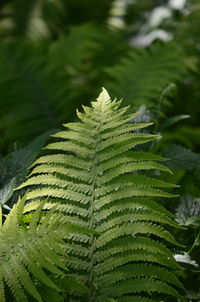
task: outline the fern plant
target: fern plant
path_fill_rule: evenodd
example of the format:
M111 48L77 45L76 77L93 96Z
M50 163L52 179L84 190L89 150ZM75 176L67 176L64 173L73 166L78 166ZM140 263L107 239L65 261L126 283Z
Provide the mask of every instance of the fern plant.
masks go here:
M173 43L168 45L157 44L153 45L147 49L131 50L126 57L122 58L121 62L114 66L106 69L106 72L108 76L108 81L107 86L111 94L117 97L126 97L126 101L137 107L144 104L148 106L153 106L156 101L159 100L161 93L169 83L180 80L183 69L182 59L179 52Z
M111 101L107 92L104 88L97 101L92 102L92 107L84 107L84 113L77 112L80 122L64 124L67 129L52 135L60 141L48 144L45 149L50 150L53 154L42 156L34 164L29 179L18 188L29 187L27 199L33 202L28 204L29 210L40 204L42 200L48 198L50 208L55 203L61 211L65 213L66 220L71 223L90 228L100 235L74 235L66 241L66 249L70 255L68 260L71 276L82 282L89 287L89 293L72 301L103 302L109 301L130 302L153 302L163 296L166 302L171 295L171 301L182 299L180 292L184 288L172 270L180 268L166 244L178 244L175 239L165 226L178 227L174 220L173 215L157 202L154 198L161 197L169 198L173 195L159 188L171 188L175 186L154 177L148 177L138 171L156 170L170 172L169 169L157 162L164 160L163 158L146 152L134 151L135 146L157 139L158 135L153 135L134 132L136 130L151 125L146 123L129 123L137 114L126 114L128 107L119 109L120 101Z
M66 255L66 251L64 243L64 239L76 232L89 232L89 230L67 223L63 216L57 212L55 207L52 207L49 212L43 202L30 213L25 204L26 196L17 202L5 219L0 206L0 244L1 248L0 253L0 302L11 301L25 302L30 301L39 301L39 302L52 300L59 302L63 301L64 293L72 287L78 293L83 292L87 290L85 286L72 279L67 277ZM23 212L26 212L24 216Z

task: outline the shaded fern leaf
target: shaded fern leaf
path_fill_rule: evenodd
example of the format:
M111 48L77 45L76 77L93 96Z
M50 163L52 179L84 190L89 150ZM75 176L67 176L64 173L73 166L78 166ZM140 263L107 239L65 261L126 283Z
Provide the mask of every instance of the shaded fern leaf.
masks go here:
M166 164L166 166L173 170L182 169L187 170L200 169L200 158L199 154L196 153L189 149L179 145L173 144L165 148L164 153L165 156L170 159Z
M185 195L180 199L180 203L177 209L176 210L176 217L177 215L176 221L180 224L185 226L194 225L200 225L200 199L198 198L196 198L188 194L189 195Z
M48 198L48 209L58 204L58 210L64 213L67 221L74 221L81 226L85 226L97 231L97 235L72 235L66 243L69 254L68 265L73 276L82 281L89 287L89 295L83 297L81 301L126 301L155 301L147 298L147 293L166 295L166 302L170 296L181 300L180 292L184 289L172 270L180 268L167 246L173 244L178 245L175 239L165 226L178 227L172 214L154 200L158 197L165 197L169 198L174 196L161 188L173 187L173 185L155 178L146 177L138 174L138 170L145 170L154 169L167 172L171 171L155 161L164 159L145 152L134 152L133 147L158 138L154 136L145 134L138 134L135 130L141 128L141 124L130 124L129 120L137 114L125 115L125 108L120 112L119 106L121 102L111 101L107 92L104 88L97 101L92 102L92 108L84 107L84 113L77 113L81 122L65 124L67 129L55 135L62 141L47 145L46 149L51 149L58 154L44 156L36 161L30 177L21 187L29 187L27 198L33 201L26 206L26 211L40 204L41 200Z
M5 222L0 224L0 242L1 246L0 257L0 301L3 302L7 301L7 293L8 289L14 299L19 302L29 301L31 295L35 301L43 301L37 284L42 284L43 289L47 288L57 293L58 301L62 302L62 293L63 289L59 287L58 282L59 278L66 279L66 265L64 261L66 250L64 246L64 240L69 233L81 231L80 227L73 226L66 222L60 214L56 214L56 210L55 205L50 211L46 212L41 215L44 205L44 201L41 203L32 211L28 221L28 226L24 221L24 216L23 214L25 202L25 198L18 200L6 218ZM76 281L72 280L72 284L76 285ZM83 227L82 231L87 231Z
M171 82L179 80L182 67L179 54L174 45L169 44L167 45L153 45L148 50L144 49L130 51L127 57L122 59L118 65L107 69L107 73L110 79L106 85L113 96L120 97L118 98L124 97L125 100L137 107L144 104L152 106L156 100L158 100L163 89Z
M1 77L0 82L1 110L0 114L1 120L0 126L2 133L2 137L0 141L0 145L20 139L24 143L30 142L30 137L34 137L48 130L57 128L59 124L63 122L63 112L69 112L68 118L65 114L65 120L70 119L74 113L74 106L80 106L75 102L73 89L70 82L71 76L64 68L64 64L60 67L56 58L53 54L50 54L49 45L45 48L40 45L34 44L12 42L14 43L9 43L1 44L0 49L0 71ZM17 50L13 53L13 47ZM59 73L54 72L59 69ZM67 95L67 99L63 96Z

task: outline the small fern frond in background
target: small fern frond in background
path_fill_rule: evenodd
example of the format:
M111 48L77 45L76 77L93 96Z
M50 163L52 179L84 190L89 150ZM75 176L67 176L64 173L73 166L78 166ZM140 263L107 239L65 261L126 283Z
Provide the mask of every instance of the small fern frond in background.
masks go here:
M123 58L119 64L106 70L107 75L110 79L106 85L113 96L126 99L126 102L130 103L137 107L144 104L148 106L153 106L154 102L159 100L159 98L163 91L169 83L180 79L181 72L183 69L179 52L173 44L161 45L163 44L151 46L149 49L131 50L127 56Z
M171 171L160 163L164 158L146 152L134 151L135 146L157 139L157 135L137 133L136 130L150 125L143 123L129 123L137 114L126 114L128 107L119 109L121 102L114 100L113 102L104 88L97 101L92 102L92 107L84 107L84 113L77 112L79 122L65 124L65 130L52 135L60 141L48 144L45 149L55 153L38 158L34 164L29 179L18 188L30 187L26 197L30 202L30 208L48 197L48 202L58 205L59 209L65 213L66 221L95 231L100 235L72 235L66 243L66 249L69 253L68 264L71 275L89 287L89 293L80 300L89 302L122 301L156 301L156 297L162 297L167 302L171 295L172 299L182 299L180 292L184 289L172 270L180 268L169 249L170 245L179 245L167 228L172 227L179 227L174 220L174 216L156 201L157 198L164 197L169 198L175 196L162 189L174 186L156 178L143 176L139 171L158 170L165 172Z

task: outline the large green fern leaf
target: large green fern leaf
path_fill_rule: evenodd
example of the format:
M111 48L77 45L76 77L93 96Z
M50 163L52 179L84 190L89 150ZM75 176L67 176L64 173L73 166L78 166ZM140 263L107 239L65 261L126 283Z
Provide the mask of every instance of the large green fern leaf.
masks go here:
M36 207L44 198L49 197L49 202L47 207L51 208L56 203L61 211L65 214L66 220L97 231L101 235L74 235L66 242L68 251L70 255L68 263L72 275L86 284L90 289L88 295L77 301L97 302L111 301L115 298L119 301L156 301L148 298L148 296L164 295L167 302L170 295L174 299L181 299L182 286L172 270L179 268L170 251L166 246L170 244L179 244L168 230L168 226L178 227L173 218L172 214L154 200L159 197L172 197L173 195L161 189L173 186L156 178L146 177L137 173L141 170L160 170L166 173L171 171L156 161L163 161L161 157L143 152L135 152L133 148L139 144L157 139L157 136L137 133L133 131L141 128L141 124L130 124L129 120L136 114L130 115L125 114L126 109L119 109L120 104L117 100L111 101L107 92L104 88L97 101L92 102L92 108L84 107L84 113L77 113L81 122L65 124L67 129L53 136L61 140L47 145L46 150L53 150L55 154L42 157L36 161L29 179L21 187L30 187L26 198L35 201L27 205L26 210Z

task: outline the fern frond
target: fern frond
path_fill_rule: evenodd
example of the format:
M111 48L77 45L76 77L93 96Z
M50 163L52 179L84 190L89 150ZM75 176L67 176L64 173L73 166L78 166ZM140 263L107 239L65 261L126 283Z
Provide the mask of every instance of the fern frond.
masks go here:
M117 191L122 188L123 189L133 185L138 186L136 185L141 186L141 184L142 182L143 186L142 184L143 187L149 187L147 186L154 187L159 187L172 188L176 186L172 184L158 179L145 176L136 174L131 174L133 175L129 175L121 177L120 176L113 181L112 181L102 189L101 187L99 188L97 188L96 192L97 196L103 196L110 192L115 191Z
M102 134L102 139L106 139L110 137L114 138L116 136L120 136L118 135L129 133L129 132L144 128L148 127L149 126L153 124L151 123L132 123L129 125L130 124L126 125L122 125L124 126L119 128L121 129L115 129L111 132L105 133L106 134Z
M109 286L122 280L130 279L135 277L136 278L147 277L152 277L158 279L165 280L165 281L183 289L183 285L173 273L165 270L164 268L159 267L155 268L152 264L148 264L147 263L143 264L133 264L127 265L126 270L126 277L124 276L122 268L119 268L113 271L112 274L109 273L100 278L100 280L104 286L109 285Z
M43 156L38 159L34 162L34 165L41 164L41 163L50 164L55 163L60 164L67 165L71 167L79 168L80 169L87 170L90 168L90 164L79 158L78 159L71 155L67 155L67 156L63 154L54 154L56 155L51 155Z
M28 225L24 223L25 216L23 215L26 195L24 199L19 199L7 216L3 225L0 230L0 236L1 248L0 255L1 259L0 266L0 294L1 302L7 302L5 292L9 289L14 299L19 302L29 301L28 297L32 296L35 301L43 302L38 285L40 283L45 287L53 289L59 293L63 291L57 284L56 278L61 277L65 277L67 268L64 262L64 258L66 251L64 244L64 239L66 239L67 235L77 231L77 227L66 222L60 214L56 214L56 209L55 205L48 212L43 212L45 200L41 202L32 210ZM49 274L53 274L54 278L50 278ZM83 227L82 230L87 231ZM82 229L78 227L79 231Z
M65 166L47 165L43 164L45 165L37 166L30 174L30 175L46 173L50 174L51 173L58 173L62 175L66 175L70 178L75 178L81 180L79 181L84 181L87 183L91 183L91 178L86 171L82 170L75 169L71 168L66 168Z
M148 234L154 235L172 243L176 245L179 245L173 236L168 231L163 229L164 228L159 225L158 225L148 222L138 222L132 221L134 222L129 222L125 223L120 226L117 225L103 233L98 239L95 245L99 248L105 247L111 241L124 236L125 235L133 235L133 237L138 234L145 234L150 235Z
M33 166L31 176L21 187L28 187L27 199L35 200L25 206L25 216L34 209L44 200L46 209L53 209L57 204L57 211L63 213L65 221L73 222L81 227L87 226L98 233L94 234L73 234L67 237L66 249L69 253L68 264L73 276L82 281L89 287L89 293L81 299L88 302L103 301L137 301L149 302L154 300L146 297L148 293L164 294L167 302L170 296L181 299L182 286L175 275L174 269L180 269L167 245L180 245L165 226L178 227L173 215L157 202L157 198L175 196L164 190L175 186L159 179L139 174L139 171L157 170L165 172L172 172L159 162L164 161L162 157L148 153L133 151L136 145L157 139L157 136L146 134L139 134L133 131L145 126L144 124L132 124L128 121L138 114L126 114L127 108L119 109L121 101L111 101L107 92L104 88L96 102L92 102L92 107L84 107L84 113L77 113L81 122L66 124L66 129L53 136L59 138L59 142L50 143L46 148L53 150L55 154L44 156L37 160Z
M136 221L140 220L145 221L156 221L161 223L171 225L169 226L177 227L177 225L173 220L168 217L164 215L160 214L160 217L158 217L157 213L152 213L151 211L136 209L138 210L132 210L127 211L124 213L120 213L119 217L117 214L107 218L107 221L103 222L99 228L98 226L98 231L100 232L105 231L115 226L116 225L120 225L128 221Z
M128 240L132 238L131 237L123 238L119 238L111 243L109 249L106 249L98 250L96 254L97 262L102 262L106 259L119 253L122 253L126 251L131 251L138 250L138 251L142 250L148 253L156 254L160 253L168 258L173 260L173 257L171 253L167 247L162 243L156 240L148 238L149 237L142 237L138 236L133 239L135 240Z
M162 91L170 82L177 81L180 77L182 66L179 53L173 44L166 45L154 45L147 49L134 50L130 51L126 58L123 58L119 64L106 70L109 80L106 86L114 97L124 97L125 100L137 107L143 104L146 104L151 107L157 99L158 100Z
M102 294L106 296L110 296L113 292L114 291L115 292L113 296L115 297L119 297L127 294L134 293L141 293L145 291L152 293L153 292L162 293L173 296L178 299L182 299L181 295L178 292L178 291L173 288L165 283L161 281L146 279L148 278L142 278L136 279L136 278L132 280L126 280L126 282L120 282L115 286L111 286L113 287L104 290Z
M32 185L47 185L51 186L51 185L56 187L63 188L67 186L69 188L71 187L72 190L78 192L83 193L87 193L91 192L91 188L89 185L85 184L77 184L71 181L66 182L66 180L61 179L63 178L58 178L58 177L52 174L49 174L44 178L42 175L34 176L30 178L24 183L17 188L19 189L24 188L24 187Z
M137 162L131 163L130 162L125 165L119 165L116 167L115 167L114 171L110 169L111 170L105 171L108 173L103 173L103 172L100 167L98 172L100 177L99 176L99 180L98 185L102 185L107 183L123 174L129 173L140 170L156 170L165 171L170 173L170 170L167 168L157 163L151 162L139 162L135 161Z
M136 208L148 209L151 211L155 212L158 215L166 214L168 216L174 218L174 215L169 212L156 202L152 200L138 197L137 199L124 199L116 201L110 206L105 206L107 207L100 209L102 210L98 213L98 217L102 219L106 219L109 216L113 214L118 212L120 208L120 211L132 209Z

